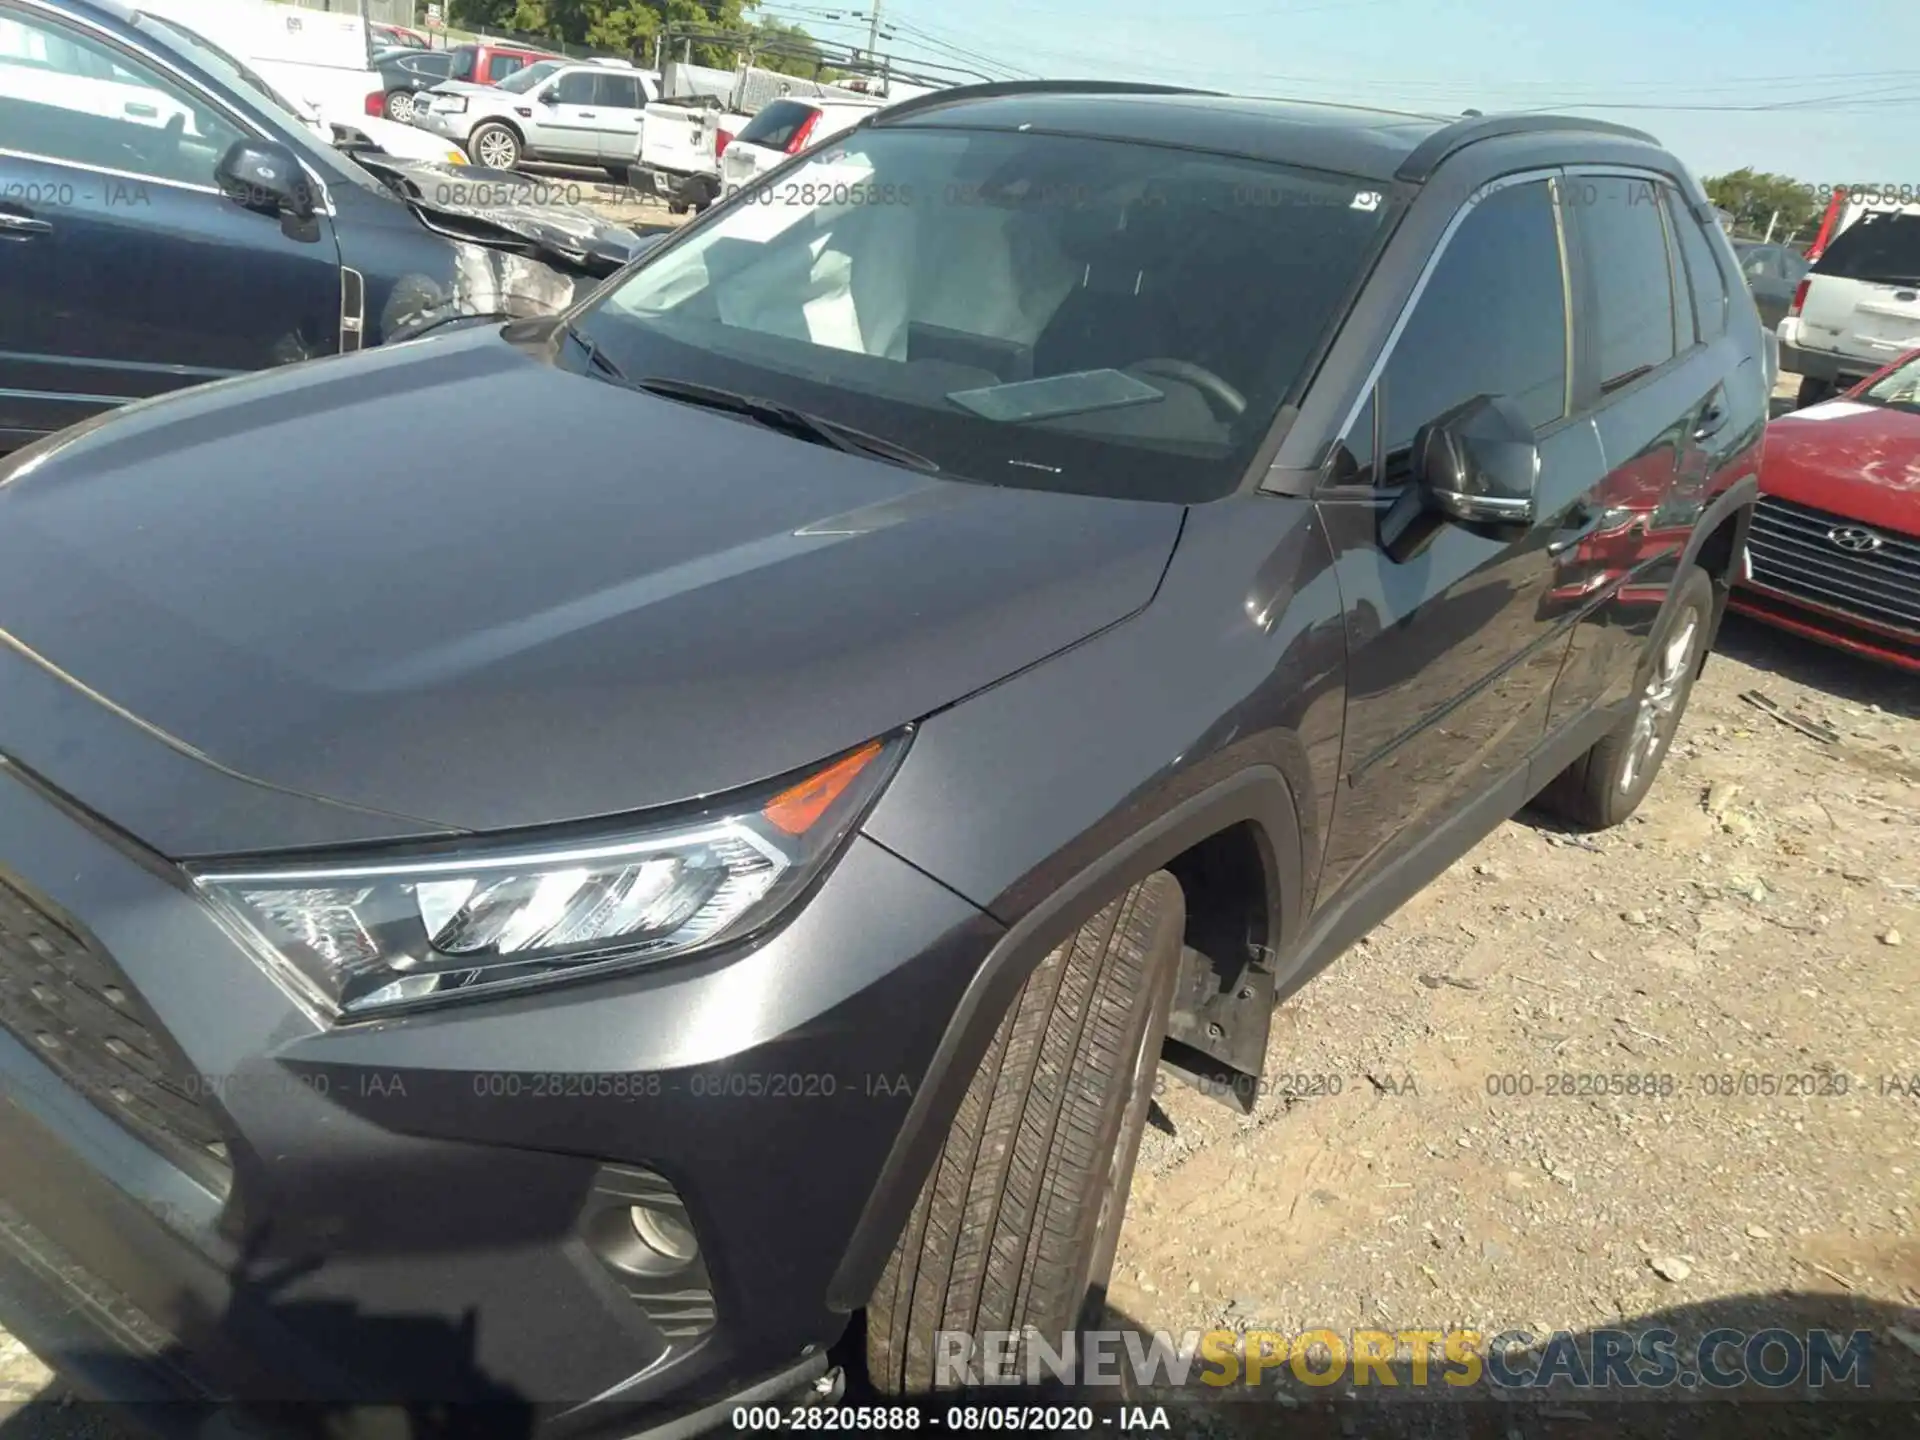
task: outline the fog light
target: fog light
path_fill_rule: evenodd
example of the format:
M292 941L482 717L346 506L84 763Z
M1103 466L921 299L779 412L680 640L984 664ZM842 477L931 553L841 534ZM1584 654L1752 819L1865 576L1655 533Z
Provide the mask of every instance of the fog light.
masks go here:
M643 1244L664 1258L682 1264L692 1261L698 1253L698 1245L691 1228L678 1217L650 1207L636 1205L629 1208L629 1218L636 1235Z

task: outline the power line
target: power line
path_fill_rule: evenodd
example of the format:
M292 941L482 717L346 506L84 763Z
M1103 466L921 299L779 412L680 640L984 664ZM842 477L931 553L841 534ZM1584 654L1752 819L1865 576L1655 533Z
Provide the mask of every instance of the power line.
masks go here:
M1544 80L1428 80L1340 79L1326 75L1264 74L1255 83L1322 93L1297 97L1331 103L1355 99L1412 101L1442 108L1476 101L1499 108L1514 102L1527 113L1569 110L1643 111L1653 113L1836 114L1920 104L1910 69L1723 78L1709 83L1640 79L1601 84ZM1026 57L1141 72L1161 78L1202 77L1219 81L1223 67L1171 61L1156 53L1083 50L1071 54L1009 37L1009 46ZM1831 94L1788 96L1750 102L1730 100L1674 102L1629 98L1636 89L1670 90L1682 84L1691 94L1708 95L1767 85L1803 88L1849 81L1897 80L1906 84ZM1037 73L975 47L990 42L925 23L895 19L888 23L922 45L949 56L1025 78L1039 78ZM819 17L865 18L867 12L818 10ZM1309 10L1243 13L1247 15L1306 14ZM1551 94L1554 104L1539 104Z

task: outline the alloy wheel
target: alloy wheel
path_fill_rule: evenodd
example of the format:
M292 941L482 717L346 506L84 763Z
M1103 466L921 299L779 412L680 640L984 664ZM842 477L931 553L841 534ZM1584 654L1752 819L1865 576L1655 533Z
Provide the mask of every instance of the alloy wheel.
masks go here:
M485 167L498 169L512 169L518 158L518 147L510 134L498 128L491 128L484 131L476 142L475 151L477 157Z
M1677 724L1679 702L1694 660L1700 624L1698 611L1689 610L1678 628L1661 647L1636 708L1632 733L1618 787L1628 793L1655 761Z

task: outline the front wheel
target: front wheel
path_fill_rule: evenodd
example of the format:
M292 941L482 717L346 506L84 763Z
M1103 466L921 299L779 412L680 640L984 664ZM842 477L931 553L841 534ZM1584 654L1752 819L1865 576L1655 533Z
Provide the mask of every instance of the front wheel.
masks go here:
M509 126L488 121L477 127L471 134L468 148L470 155L484 167L505 170L517 168L521 154L521 144L518 136Z
M990 1333L1036 1333L1049 1352L1065 1353L1066 1335L1102 1324L1106 1289L1152 1092L1181 954L1185 907L1180 887L1167 872L1157 872L1126 891L1041 961L996 1031L867 1311L869 1379L882 1393L910 1395L977 1382ZM1024 1338L1011 1362L1019 1379L1049 1379L1043 1357ZM974 1338L971 1372L957 1371L951 1338L955 1334Z
M1620 824L1635 811L1650 789L1683 714L1711 632L1714 601L1713 584L1704 569L1689 567L1680 577L1666 615L1644 655L1629 712L1616 727L1551 782L1538 799L1541 807L1585 829L1598 830Z

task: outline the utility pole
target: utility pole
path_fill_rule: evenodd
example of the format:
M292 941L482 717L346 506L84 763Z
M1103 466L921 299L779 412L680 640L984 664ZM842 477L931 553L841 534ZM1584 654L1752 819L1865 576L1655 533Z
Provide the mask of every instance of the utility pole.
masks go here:
M882 0L872 0L867 58L870 62L874 59L877 49L881 17Z

